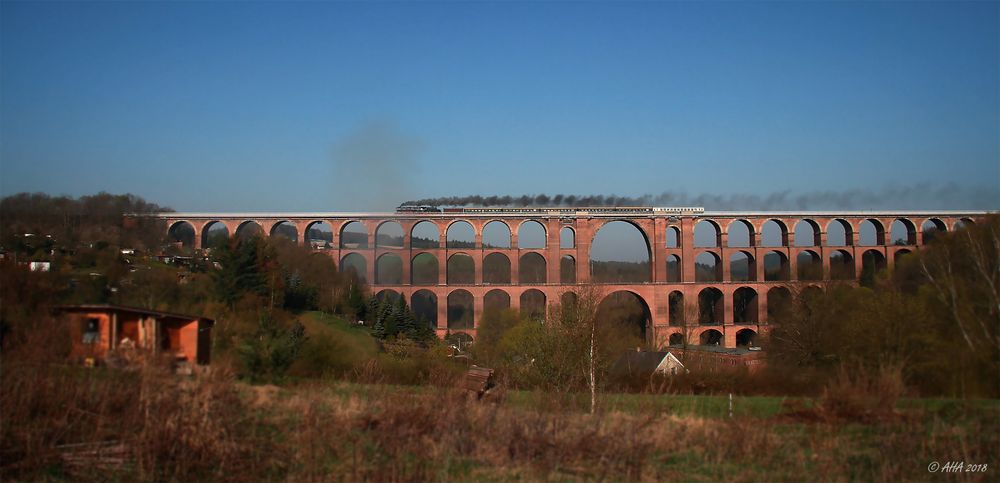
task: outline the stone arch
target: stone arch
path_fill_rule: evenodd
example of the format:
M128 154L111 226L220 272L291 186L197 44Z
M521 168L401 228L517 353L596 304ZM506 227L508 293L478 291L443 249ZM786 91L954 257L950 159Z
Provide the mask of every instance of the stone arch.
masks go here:
M595 283L647 283L651 281L652 255L649 238L643 229L631 220L609 220L598 229L593 238L590 253L591 280Z
M576 284L576 261L574 257L570 255L563 255L560 259L560 284Z
M214 220L205 224L202 229L202 242L201 246L204 248L212 248L219 247L228 242L230 235L228 227L222 221Z
M379 256L375 262L375 285L401 285L403 282L403 266L401 258L394 253L386 253Z
M411 285L438 285L440 273L439 263L437 257L430 253L422 252L414 256L411 261Z
M719 225L714 220L704 219L695 224L694 231L694 245L696 248L703 247L722 247L721 238L722 231Z
M604 330L622 330L639 329L633 334L643 341L649 341L648 337L652 334L652 326L653 322L649 305L642 296L632 290L619 290L606 295L597 306L596 319L599 325L610 323L614 325L604 325Z
M723 269L721 259L718 254L712 251L705 251L697 255L695 262L695 277L697 282L718 282L722 281L723 275Z
M546 283L547 270L545 257L535 252L529 252L524 254L519 258L518 273L518 282L522 285L537 285Z
M295 224L287 220L283 220L273 224L271 228L270 235L272 237L284 237L294 242L298 242L298 230Z
M973 219L966 217L955 221L953 225L953 232L958 230L967 228L970 226L975 225L975 221Z
M779 323L790 315L793 308L793 298L790 290L786 287L782 286L778 286L768 290L767 295L767 310L769 323Z
M723 343L723 334L719 331L715 329L708 329L702 331L699 336L699 344L705 346L721 346Z
M398 292L391 289L384 289L379 291L375 295L376 299L381 302L386 301L393 304L398 303L398 300L403 296Z
M511 263L509 259L504 253L494 252L485 256L483 260L483 283L488 284L502 284L507 285L511 284Z
M758 301L758 293L753 288L747 287L741 287L734 291L733 298L733 322L736 324L756 324L759 322Z
M668 322L670 326L681 326L685 325L686 319L684 300L684 294L680 291L676 290L670 292L668 296Z
M573 307L576 305L578 298L575 292L571 291L566 291L561 294L560 299L560 304L564 307Z
M897 249L893 255L893 260L895 264L899 264L904 258L912 253L910 249Z
M794 240L795 246L801 246L799 247L809 246L809 247L821 245L821 230L818 224L813 219L801 219L795 226L795 235Z
M785 281L790 280L790 265L787 257L784 253L777 251L770 251L765 254L764 259L764 269L765 281Z
M736 332L736 347L750 347L754 346L755 341L757 337L757 333L751 329L745 328Z
M882 223L875 219L866 219L861 222L858 229L859 237L859 245L864 246L877 246L885 244L885 229Z
M849 246L853 245L853 229L850 223L843 219L832 219L827 226L827 246Z
M307 246L315 250L324 250L333 248L333 232L332 227L327 221L317 220L309 223L306 227L304 233L304 238Z
M375 233L375 247L378 249L402 249L404 246L404 231L400 223L392 220L381 222L376 228Z
M437 296L431 291L426 289L422 289L414 292L411 297L411 310L419 322L423 321L433 328L436 328L438 324L438 317Z
M256 221L248 220L239 224L235 231L235 237L241 240L253 237L262 237L265 233L264 229Z
M680 230L675 226L668 226L665 233L666 244L666 248L681 248L681 239Z
M476 234L472 224L464 220L456 220L448 224L446 231L446 248L451 249L466 249L475 248L475 244Z
M365 259L361 254L355 253L347 253L341 260L340 269L341 267L341 272L352 275L362 282L366 281L367 267L367 263Z
M814 250L804 250L799 252L796 258L797 272L797 280L823 280L823 266L821 257Z
M410 232L410 247L414 249L435 249L440 248L440 234L437 224L424 220L417 223L413 226Z
M340 231L340 249L364 249L368 248L368 230L366 226L359 221L350 221L343 224Z
M682 268L680 255L669 255L666 259L666 278L668 283L680 283L682 280Z
M730 281L752 281L756 279L756 265L753 255L748 251L740 251L732 254L729 261L730 267Z
M745 248L754 246L754 230L753 226L749 221L742 219L737 219L730 223L727 229L727 247L734 247Z
M830 278L834 280L851 280L855 279L855 264L852 255L847 250L835 250L830 255Z
M544 293L536 289L530 289L523 292L520 296L520 311L523 317L533 320L541 320L545 318L546 310L546 297Z
M905 218L896 218L890 226L890 236L891 244L896 245L917 245L917 232L913 222Z
M447 325L450 330L460 329L472 329L474 326L474 297L469 291L461 289L456 289L448 294L447 301Z
M450 256L447 261L446 273L447 283L450 285L473 285L475 282L475 264L473 259L470 255L463 253L457 253Z
M706 287L699 292L698 302L699 304L699 325L722 325L724 320L724 297L722 292L718 288L712 287Z
M783 221L775 219L769 219L761 226L761 246L768 247L777 247L788 246L788 228Z
M947 227L944 222L936 218L930 218L925 220L921 226L922 236L923 234L923 240L925 244L931 242L939 233L943 233L947 231Z
M518 226L518 249L543 249L546 245L547 234L543 224L534 220L525 220Z
M196 231L193 224L185 220L180 220L171 224L168 229L168 236L171 241L181 243L183 247L194 247L196 236Z
M571 249L576 247L575 238L575 233L574 229L568 226L565 226L560 229L560 249Z
M869 249L862 254L862 273L860 277L860 283L865 286L874 286L875 274L883 270L887 267L885 256L881 251L874 249Z
M676 332L669 336L668 344L671 346L684 346L685 344L684 337L682 333Z
M511 231L509 227L505 222L498 220L492 220L485 225L482 231L482 245L484 249L507 249L511 248Z
M498 289L494 289L487 292L484 297L484 310L485 312L506 310L510 308L511 304L511 300L510 296L506 291Z

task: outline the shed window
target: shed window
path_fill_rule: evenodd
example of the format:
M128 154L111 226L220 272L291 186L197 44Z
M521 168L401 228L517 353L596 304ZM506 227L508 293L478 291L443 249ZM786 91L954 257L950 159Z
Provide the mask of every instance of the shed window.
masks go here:
M89 318L86 323L85 329L83 335L83 343L88 344L93 344L98 343L100 338L99 331L99 319L95 318Z

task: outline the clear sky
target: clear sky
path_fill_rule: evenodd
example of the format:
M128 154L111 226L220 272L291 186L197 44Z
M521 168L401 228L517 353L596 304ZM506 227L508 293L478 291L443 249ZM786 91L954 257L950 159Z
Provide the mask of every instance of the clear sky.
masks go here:
M568 2L540 3L287 3L202 2L20 3L0 3L0 193L27 191L80 195L99 191L130 192L179 210L386 210L407 199L450 195L563 193L636 195L674 191L711 194L833 191L954 185L955 190L998 190L1000 179L1000 2L764 3Z

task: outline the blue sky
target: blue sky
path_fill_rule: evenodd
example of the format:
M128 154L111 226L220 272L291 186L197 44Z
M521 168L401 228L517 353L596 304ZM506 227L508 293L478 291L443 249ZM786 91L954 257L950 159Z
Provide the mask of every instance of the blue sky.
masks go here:
M0 3L0 194L35 191L75 195L104 191L132 193L184 211L321 211L390 209L406 199L451 195L563 193L637 195L670 191L717 194L864 190L953 184L958 191L1000 188L1000 4L994 2L772 3L561 2L549 3L281 3L205 2Z

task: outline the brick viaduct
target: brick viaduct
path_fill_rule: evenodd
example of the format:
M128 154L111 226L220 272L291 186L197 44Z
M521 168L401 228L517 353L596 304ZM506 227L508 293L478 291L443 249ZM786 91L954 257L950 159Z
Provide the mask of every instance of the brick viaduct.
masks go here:
M733 348L768 330L768 300L786 302L792 291L838 279L856 281L864 273L892 267L899 257L918 249L938 231L949 231L974 222L988 212L927 211L827 212L707 212L699 208L469 208L430 212L362 213L166 213L155 215L165 221L170 234L186 224L194 230L193 247L200 250L211 226L224 226L227 233L240 235L250 229L269 235L289 233L293 226L297 242L305 245L313 224L327 223L333 239L310 245L333 258L339 266L356 266L377 293L388 290L404 295L416 311L421 304L440 334L463 332L474 336L487 299L504 301L515 310L529 303L545 307L582 284L595 284L602 293L630 292L644 304L647 314L646 339L658 346L676 342L715 343ZM650 266L649 281L601 283L592 279L590 249L598 230L611 221L625 221L639 230L647 243ZM502 223L509 234L509 245L498 247L483 244L483 231L490 223ZM524 249L518 239L524 225L544 229L544 244ZM454 261L471 260L475 276L461 281L451 273ZM459 225L474 232L474 243L456 244L448 234ZM418 280L410 274L418 256L438 271ZM451 300L467 302L472 298L472 317L449 309ZM502 274L499 280L484 278L484 265L498 262ZM386 243L381 231L390 226L402 237ZM437 233L431 242L411 236L419 226L422 233ZM392 261L396 274L382 275L378 266ZM746 267L737 274L730 269L735 258ZM812 271L801 270L799 260L808 260ZM715 263L715 268L697 267L697 263ZM349 223L355 233L365 233L345 236ZM696 244L696 226L701 234Z

